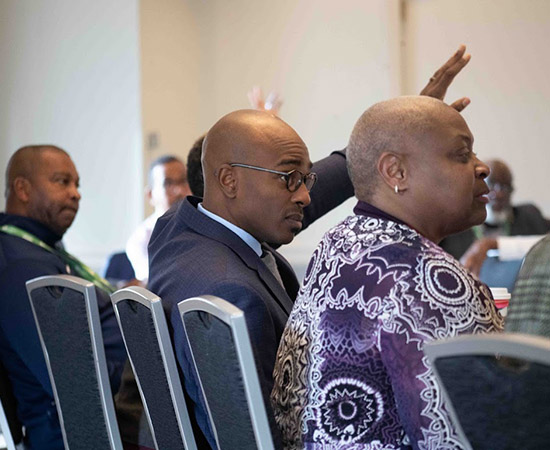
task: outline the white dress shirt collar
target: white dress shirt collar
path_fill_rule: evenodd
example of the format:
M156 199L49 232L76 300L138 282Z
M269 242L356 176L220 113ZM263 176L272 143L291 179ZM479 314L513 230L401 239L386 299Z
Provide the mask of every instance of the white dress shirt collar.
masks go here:
M252 235L240 228L221 217L205 209L202 205L202 203L198 203L198 210L213 220L219 223L227 228L236 234L248 245L252 248L257 255L261 257L262 253L261 245L259 241L255 239Z

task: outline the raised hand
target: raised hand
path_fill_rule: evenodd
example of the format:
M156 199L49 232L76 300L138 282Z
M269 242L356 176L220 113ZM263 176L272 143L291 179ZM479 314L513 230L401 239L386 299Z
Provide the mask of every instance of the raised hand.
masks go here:
M457 51L452 55L450 59L446 62L436 71L427 84L420 93L420 95L425 95L443 100L446 94L448 88L456 76L470 60L471 56L470 54L465 54L466 47L462 44ZM458 111L462 111L470 102L470 98L464 97L457 100L450 105Z
M282 105L282 101L278 94L272 91L264 101L263 93L260 87L254 86L248 93L248 98L252 107L257 110L270 112L275 115L279 116L279 110Z

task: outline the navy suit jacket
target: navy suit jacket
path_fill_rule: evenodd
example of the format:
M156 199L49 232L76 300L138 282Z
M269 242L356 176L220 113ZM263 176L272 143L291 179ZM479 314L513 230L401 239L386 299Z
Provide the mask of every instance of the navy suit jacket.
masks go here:
M60 257L38 246L16 236L0 233L0 360L4 366L10 379L17 404L17 416L25 427L27 444L33 449L64 449L62 435L49 377L26 289L25 282L38 276L67 274L67 267ZM98 288L98 303L107 362L112 387L116 392L126 357L126 352L109 296ZM7 224L16 226L31 233L53 248L62 238L44 225L30 218L0 213L0 225Z
M200 199L189 197L158 220L149 244L150 277L149 288L161 297L173 329L173 340L177 358L183 372L185 388L193 402L197 421L211 445L214 446L214 439L208 423L205 406L196 379L176 305L184 299L199 295L216 295L230 302L244 311L254 354L263 395L276 443L280 439L271 412L269 399L273 384L272 375L278 344L298 291L299 283L292 268L282 256L263 243L264 250L273 251L284 286L279 283L257 255L241 238L224 226L195 209ZM312 202L304 211L304 227L353 195L353 188L348 176L344 156L338 152L314 164L313 170L319 174L319 180L311 194Z

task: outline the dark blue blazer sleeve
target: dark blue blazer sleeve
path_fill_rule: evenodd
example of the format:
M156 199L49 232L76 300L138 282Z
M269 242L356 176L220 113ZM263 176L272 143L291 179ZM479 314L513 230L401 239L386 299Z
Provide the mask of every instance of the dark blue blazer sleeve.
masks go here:
M0 274L0 291L4 297L0 303L0 325L9 345L40 383L44 389L53 397L50 381L33 315L25 285L26 281L41 276L59 274L52 270L52 266L39 261L21 260L22 261L11 265Z
M313 164L312 171L318 174L318 180L311 192L311 204L304 209L304 215L302 231L319 218L338 206L346 200L354 195L354 190L347 169L346 162L345 151L337 151Z

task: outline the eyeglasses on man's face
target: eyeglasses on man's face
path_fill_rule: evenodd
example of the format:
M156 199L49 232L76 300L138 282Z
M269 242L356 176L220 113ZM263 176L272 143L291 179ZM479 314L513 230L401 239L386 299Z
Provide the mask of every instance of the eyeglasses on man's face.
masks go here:
M312 172L305 175L298 170L293 170L289 172L283 172L265 168L251 165L236 163L230 163L230 167L239 167L271 173L279 175L286 183L287 191L293 192L297 191L303 183L307 190L310 192L317 180L317 174Z
M497 192L501 192L507 194L509 194L513 192L513 187L511 184L497 183L491 183L489 180L487 183L489 188L492 191Z
M184 178L175 179L171 178L165 178L163 181L162 185L165 190L168 190L183 187L187 182L188 181Z

